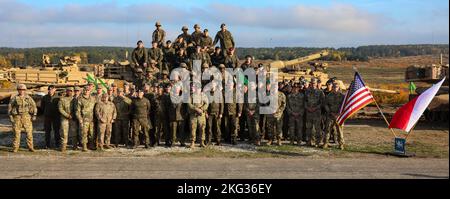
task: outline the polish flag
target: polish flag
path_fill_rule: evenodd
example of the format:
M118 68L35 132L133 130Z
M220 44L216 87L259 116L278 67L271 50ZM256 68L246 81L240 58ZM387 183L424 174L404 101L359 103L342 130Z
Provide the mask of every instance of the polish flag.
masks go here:
M395 128L403 130L406 132L409 132L419 119L430 103L438 91L445 79L445 76L441 81L431 87L421 94L410 101L406 104L401 107L394 115L390 123L389 128Z

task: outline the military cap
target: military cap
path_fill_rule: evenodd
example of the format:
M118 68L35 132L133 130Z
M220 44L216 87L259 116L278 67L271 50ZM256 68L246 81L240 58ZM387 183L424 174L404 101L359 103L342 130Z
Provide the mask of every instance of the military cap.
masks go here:
M73 93L74 89L73 87L69 87L65 89L67 90L65 91L72 91Z
M209 30L208 29L204 29L203 33L204 32L209 32Z
M17 90L26 90L27 89L25 84L20 84L17 86Z
M152 72L153 71L152 68L148 67L146 68L146 72Z
M187 26L183 26L182 29L183 30L188 30L188 27Z
M222 28L227 25L224 23L222 23L220 27Z
M85 86L84 87L85 90L89 89L89 86L87 85Z
M173 42L171 40L167 40L166 43L166 44L171 43Z
M143 70L140 68L139 68L135 71L138 73L143 73Z
M137 43L138 46L140 44L144 42L141 40L140 39Z
M195 23L194 28L200 28L200 27L197 23L196 25Z
M163 70L162 73L164 75L169 75L169 72L167 70Z
M111 87L117 87L117 86L114 82L113 84L112 82Z
M316 78L312 78L311 81L311 83L317 83L317 79Z
M209 67L208 63L203 63L202 66L202 68L209 68Z
M118 87L117 92L124 92L124 89L123 88L119 88Z
M161 26L161 24L158 20L155 24L155 26Z
M88 85L94 85L94 83L93 82L89 82Z
M96 89L98 89L96 90L102 89L99 85Z
M186 63L182 63L181 62L180 67L185 68L187 68L187 64Z
M48 88L48 90L53 89L56 87L53 85L49 85Z
M77 86L75 86L74 89L74 91L78 91L82 89L81 88Z
M250 55L246 55L245 57L246 59L249 58L254 58Z
M226 68L224 64L219 64L219 68Z
M151 59L150 62L150 64L157 64L157 62L155 60Z

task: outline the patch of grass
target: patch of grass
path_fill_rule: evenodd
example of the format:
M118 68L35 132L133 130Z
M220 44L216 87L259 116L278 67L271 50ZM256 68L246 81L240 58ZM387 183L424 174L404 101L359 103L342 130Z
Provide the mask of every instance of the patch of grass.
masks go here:
M260 158L277 157L281 157L284 155L275 154L260 152L246 152L226 151L222 151L217 149L211 148L202 148L202 149L191 152L167 152L159 154L157 155L159 156L180 157L197 157L218 158Z

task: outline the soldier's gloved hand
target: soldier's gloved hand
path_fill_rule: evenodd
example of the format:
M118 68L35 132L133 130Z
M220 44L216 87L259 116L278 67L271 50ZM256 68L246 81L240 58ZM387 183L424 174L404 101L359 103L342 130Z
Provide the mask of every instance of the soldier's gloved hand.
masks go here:
M33 115L31 119L33 120L31 121L35 121L36 119L36 115Z

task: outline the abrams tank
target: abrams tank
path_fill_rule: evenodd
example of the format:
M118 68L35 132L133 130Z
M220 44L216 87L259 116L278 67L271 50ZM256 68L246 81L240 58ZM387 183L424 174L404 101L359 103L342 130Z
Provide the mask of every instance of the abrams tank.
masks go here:
M418 87L415 89L415 93L411 93L409 97L410 100L424 92L427 89L433 84L439 82L442 78L446 78L443 84L438 92L424 113L425 119L428 121L448 121L449 117L449 80L448 82L449 74L449 64L444 65L442 61L442 54L440 64L422 65L415 65L407 67L405 74L405 82L413 82Z

